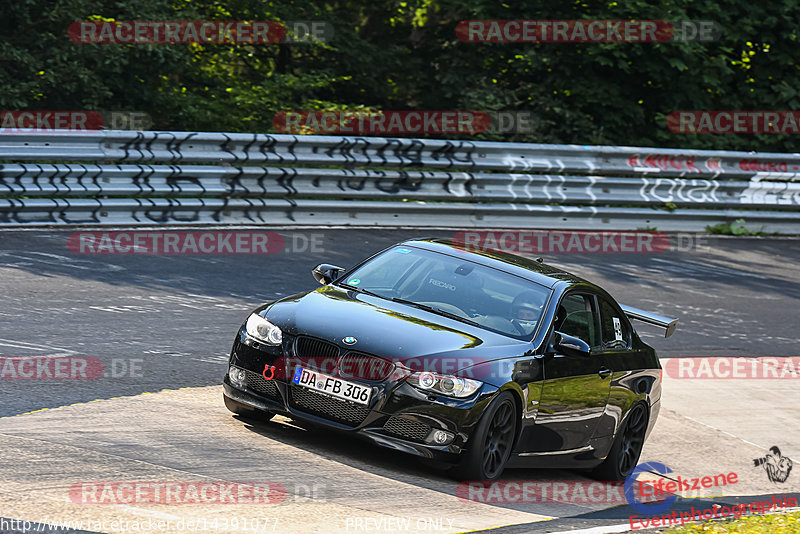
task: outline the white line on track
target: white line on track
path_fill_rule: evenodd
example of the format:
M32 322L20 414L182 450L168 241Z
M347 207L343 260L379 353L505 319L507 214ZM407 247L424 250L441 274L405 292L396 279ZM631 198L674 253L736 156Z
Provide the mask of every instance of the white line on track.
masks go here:
M68 349L40 344L33 344L21 341L4 339L0 338L0 346L5 346L29 351L40 352L45 352L49 353L45 357L51 358L72 356L76 354L76 352Z

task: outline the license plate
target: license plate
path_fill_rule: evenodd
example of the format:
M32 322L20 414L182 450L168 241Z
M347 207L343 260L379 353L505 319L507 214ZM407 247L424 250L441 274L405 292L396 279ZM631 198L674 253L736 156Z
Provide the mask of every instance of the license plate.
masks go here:
M293 383L336 398L361 404L368 404L371 394L371 388L324 374L314 370L307 369L297 366L292 379Z

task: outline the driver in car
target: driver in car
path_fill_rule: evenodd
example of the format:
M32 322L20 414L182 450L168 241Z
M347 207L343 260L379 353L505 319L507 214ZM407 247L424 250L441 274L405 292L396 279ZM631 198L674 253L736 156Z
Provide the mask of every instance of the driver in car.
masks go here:
M541 314L541 304L539 304L539 297L533 291L528 291L520 294L513 300L511 308L512 314L511 322L520 333L524 335L528 335L532 333L536 326Z

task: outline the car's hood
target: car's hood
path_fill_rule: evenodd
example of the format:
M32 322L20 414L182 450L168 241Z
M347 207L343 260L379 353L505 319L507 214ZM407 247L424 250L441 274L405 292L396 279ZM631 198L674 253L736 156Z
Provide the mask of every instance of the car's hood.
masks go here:
M471 359L474 363L512 356L511 347L518 347L521 354L530 349L530 344L452 319L424 311L407 305L328 285L316 290L281 299L268 308L266 317L288 334L313 336L353 350L374 354L405 363L412 359L410 368L415 368L414 361L422 358L452 356ZM346 337L355 337L357 342L349 346L342 341Z

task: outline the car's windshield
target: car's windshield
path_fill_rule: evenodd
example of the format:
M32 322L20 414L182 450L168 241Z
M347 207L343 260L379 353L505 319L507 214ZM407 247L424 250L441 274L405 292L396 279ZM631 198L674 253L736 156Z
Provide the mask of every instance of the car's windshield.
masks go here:
M520 339L530 339L535 331L550 293L548 288L514 275L459 258L416 248L399 246L391 249L374 258L340 280L341 283L356 287L388 299L397 299L414 303L466 319L488 329Z

